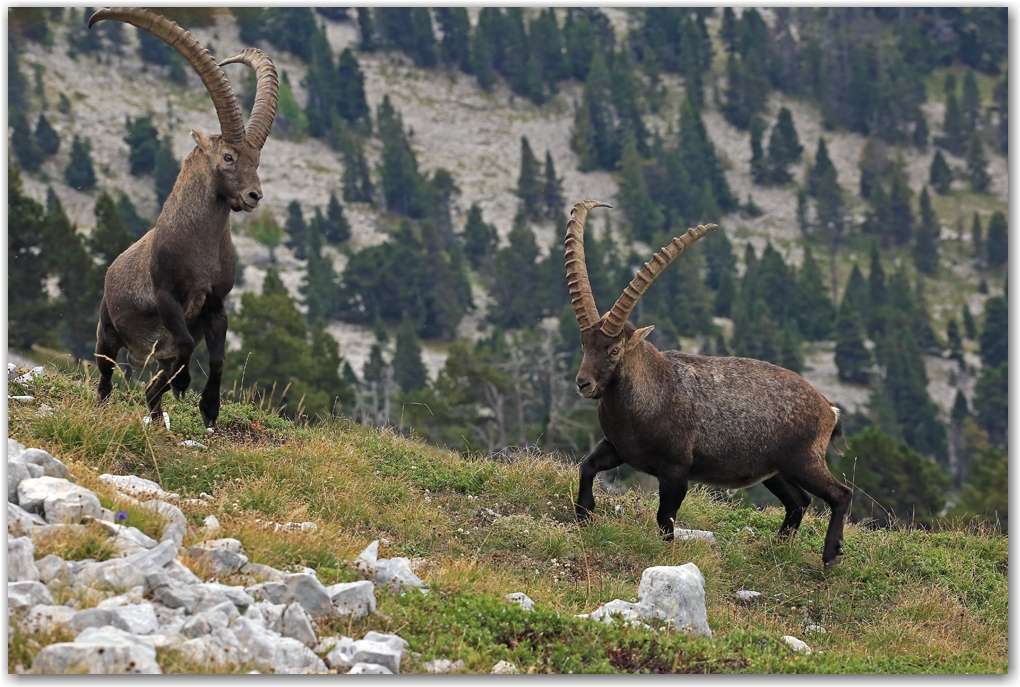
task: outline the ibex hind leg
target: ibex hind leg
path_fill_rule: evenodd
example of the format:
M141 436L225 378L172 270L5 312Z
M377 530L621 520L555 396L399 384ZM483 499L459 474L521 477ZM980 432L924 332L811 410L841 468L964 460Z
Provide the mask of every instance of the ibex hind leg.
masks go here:
M823 457L817 457L805 465L796 476L786 475L787 479L793 481L810 493L824 500L830 507L830 519L826 534L822 560L826 569L837 564L842 553L844 521L851 499L851 489L838 481L831 473L826 465Z
M97 341L95 351L96 364L100 372L100 377L98 385L98 400L100 404L104 404L113 390L112 379L113 372L116 367L116 357L125 344L115 329L111 320L104 300L101 305L100 312L100 318L97 328Z
M778 474L765 480L761 483L780 500L786 509L786 515L776 535L781 539L790 539L796 534L805 513L811 502L811 496L801 487L797 484L784 478Z
M209 296L200 318L205 330L205 338L208 351L210 368L208 380L202 392L199 408L206 428L215 428L220 408L220 387L224 364L227 327L228 327L227 314L220 299Z
M156 422L162 421L162 397L170 387L169 381L171 377L174 359L159 360L160 368L149 382L145 390L147 404L151 421Z

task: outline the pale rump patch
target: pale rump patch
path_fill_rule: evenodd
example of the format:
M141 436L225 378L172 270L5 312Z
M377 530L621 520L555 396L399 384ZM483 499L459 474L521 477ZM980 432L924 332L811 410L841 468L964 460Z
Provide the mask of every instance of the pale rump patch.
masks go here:
M830 406L836 417L837 421L839 420L840 416L840 411L838 407L834 406Z

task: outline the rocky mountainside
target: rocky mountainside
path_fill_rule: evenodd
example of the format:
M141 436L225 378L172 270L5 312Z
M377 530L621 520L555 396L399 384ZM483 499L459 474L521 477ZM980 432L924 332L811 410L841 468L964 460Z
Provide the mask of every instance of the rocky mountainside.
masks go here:
M565 83L558 94L540 106L513 94L501 80L489 92L481 91L474 78L459 72L415 67L402 53L356 53L363 73L368 104L374 110L387 94L413 134L412 143L424 172L444 167L451 171L461 192L453 200L453 227L460 232L471 203L478 203L505 243L518 202L514 191L520 164L520 137L527 136L539 157L548 149L561 176L567 203L586 197L614 203L619 187L611 174L605 171L579 172L577 157L568 142L582 85L575 81ZM189 130L216 131L216 119L208 97L195 74L189 72L187 86L172 83L160 69L145 65L138 56L136 31L128 26L124 54L67 57L68 26L56 23L51 48L29 42L21 59L27 71L38 68L48 117L64 143L56 157L44 163L40 174L24 174L26 192L42 202L51 184L73 220L86 233L94 225L93 208L100 189L125 190L144 215L155 216L157 207L151 180L129 175L124 120L151 113L156 128L171 135L175 154L180 160L194 147ZM709 135L726 167L727 181L741 202L751 196L764 212L759 218L733 214L721 220L739 256L749 241L759 252L768 241L793 265L801 261L794 188L754 186L749 170L749 134L732 127L709 102L703 115ZM325 207L330 193L339 190L343 168L339 154L315 139L292 139L273 133L263 152L260 170L266 205L282 223L289 202L299 200L308 218L315 207ZM765 118L771 123L782 106L789 108L806 153L805 164L791 170L799 182L822 134L844 189L856 189L863 136L845 131L823 131L817 107L775 92L769 100ZM974 313L981 312L985 296L975 290L979 277L967 258L966 236L962 247L943 249L943 262L951 266L954 279L932 284L927 295L937 331L966 301ZM1005 209L1008 201L1006 157L990 153L991 197L958 196L937 205L944 239L956 239L956 217L968 218L976 210ZM843 385L836 377L831 343L807 347L805 377L833 401L853 410L864 408L869 390ZM62 183L72 135L90 138L99 179L96 190L84 194ZM352 230L352 250L382 243L394 218L366 204L347 203L344 208ZM973 374L956 375L953 362L928 355L929 393L947 415L957 387L973 396ZM194 28L191 32L219 58L244 48L234 16L222 11L211 26ZM267 251L242 232L233 237L239 258L245 264L244 280L231 297L262 288ZM355 370L361 370L374 339L369 329L333 320L328 329ZM648 128L662 132L675 123L684 91L679 76L665 74L666 97L659 114L648 116ZM307 67L294 55L263 44L290 83L299 106L308 100L302 81ZM925 152L909 147L901 149L912 189L917 193L926 184L934 147ZM358 45L358 25L318 17L335 52ZM476 339L485 333L486 292L475 282L472 295L478 308L461 322L457 334ZM285 246L277 250L284 285L297 298L304 265ZM841 289L853 263L866 264L867 254L841 252L835 263L836 281ZM445 346L424 342L423 361L434 379L445 360ZM546 221L535 226L538 246L544 253L563 230ZM626 9L605 10L619 39L625 37L629 15ZM923 107L934 130L942 119L942 102L930 101ZM371 139L365 155L374 167L380 155L379 143ZM66 115L52 108L63 93L72 106ZM855 197L851 206L857 222L863 218L864 201ZM327 247L339 272L348 257ZM228 76L238 85L243 67L227 67ZM625 214L616 210L611 219L617 228L626 224ZM718 15L707 20L710 32L718 32ZM966 359L972 370L981 364L971 351ZM963 167L963 160L947 154L950 165ZM723 89L722 77L716 77L715 91Z

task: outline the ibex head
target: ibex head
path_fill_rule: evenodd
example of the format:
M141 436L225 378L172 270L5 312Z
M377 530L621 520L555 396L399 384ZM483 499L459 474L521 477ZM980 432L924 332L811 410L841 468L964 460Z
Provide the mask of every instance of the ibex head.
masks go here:
M665 267L696 241L717 228L716 224L702 225L689 230L658 252L637 274L610 310L604 316L599 316L588 279L583 245L584 224L589 210L598 207L612 207L598 201L586 200L575 204L568 222L565 243L565 263L569 292L581 330L581 339L584 355L576 380L578 393L587 398L600 399L607 387L615 381L628 356L634 352L655 326L637 329L627 321L638 301Z
M193 130L192 136L207 160L217 195L222 196L233 211L253 211L262 197L261 183L257 171L261 151L270 132L278 100L278 77L275 67L268 55L255 48L247 48L236 55L219 63L190 34L175 23L161 16L140 8L108 8L97 11L90 19L89 28L99 21L107 19L125 22L147 31L167 43L186 59L202 80L212 98L220 124L221 134L207 135ZM244 63L257 73L256 99L246 128L243 122L240 106L221 67L233 63Z

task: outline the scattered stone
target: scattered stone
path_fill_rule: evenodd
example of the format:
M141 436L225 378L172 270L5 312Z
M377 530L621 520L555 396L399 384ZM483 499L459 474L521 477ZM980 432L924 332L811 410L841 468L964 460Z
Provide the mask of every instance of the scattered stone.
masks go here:
M16 457L8 457L8 470L7 474L8 484L8 503L18 504L18 487L21 482L32 477L26 464L20 457L20 454Z
M734 594L740 601L749 602L754 600L763 595L759 592L750 590L739 590Z
M326 589L315 576L307 573L287 574L282 582L265 582L261 588L261 595L267 600L275 604L289 604L295 601L299 602L305 610L315 617L327 616L331 614L333 607L331 598Z
M9 582L28 581L40 581L40 573L34 561L34 546L31 538L27 536L14 537L8 532L7 543L8 548L7 559L8 570L7 575Z
M492 674L518 674L519 672L517 668L513 663L502 660L495 664L490 672Z
M354 663L353 657L356 650L354 639L342 635L337 641L326 657L326 663L332 668L339 670L348 670Z
M801 652L807 654L811 654L812 652L809 646L801 640L795 637L789 635L785 635L781 638L794 652Z
M375 612L376 602L373 583L367 580L363 580L350 583L338 583L325 589L331 600L334 615L345 616L351 615L355 618L359 618Z
M371 663L357 662L348 670L346 674L393 674L393 672L386 667L381 665Z
M76 479L62 462L55 458L49 453L41 449L33 448L28 448L20 455L20 459L25 462L27 466L36 465L42 467L43 471L43 475L65 479L72 482L76 482Z
M18 395L12 396L8 395L8 399L18 402L28 403L34 401L34 396L28 395Z
M513 603L517 603L524 611L532 611L534 608L534 601L522 592L509 593L502 598L507 601Z
M197 612L186 621L180 631L181 635L192 639L207 635L219 629L228 627L240 615L235 607L230 601L225 601L206 611Z
M714 533L709 531L674 528L674 540L679 541L698 540L698 539L707 541L711 543L716 543L716 538Z
M187 548L188 564L206 574L219 577L230 575L238 571L248 563L247 557L232 551L227 547L207 548L203 546L196 546Z
M308 614L297 601L287 606L283 614L282 629L281 635L293 638L312 648L318 643Z
M128 590L126 593L107 598L99 602L96 607L102 609L114 609L123 607L130 604L144 603L144 586L137 586Z
M263 670L271 670L278 674L289 674L319 672L326 672L326 664L306 646L296 639L281 636L276 632L262 627L248 617L242 617L233 622L230 628L246 649L246 659L250 661Z
M824 634L828 632L825 627L820 625L812 624L805 627L805 633L815 633Z
M259 581L270 581L277 582L285 579L286 574L270 566L262 564L249 562L238 571L242 574L249 575Z
M25 446L13 439L8 438L8 459L16 458L22 454L25 450Z
M18 537L28 535L33 528L45 525L45 520L36 514L28 512L15 503L8 501L7 507L8 521L8 533Z
M241 613L255 603L255 599L247 593L243 587L222 584L217 582L209 582L200 585L201 596L196 606L196 612L211 608L225 600L231 601Z
M156 651L152 645L114 627L90 627L78 635L73 643L58 643L43 647L33 662L31 672L53 674L83 673L96 674L162 674L156 659Z
M39 604L32 607L19 623L19 628L24 634L50 633L65 625L69 625L76 612L72 607L64 606Z
M69 569L65 561L55 554L50 554L34 562L39 572L39 580L48 585L51 581L58 581L66 584L70 578Z
M643 616L638 604L628 602L618 599L616 599L601 606L588 614L581 614L577 617L582 617L594 620L598 620L607 624L613 622L614 616L618 615L629 624L633 626L644 627L649 627L640 621Z
M705 603L704 578L695 563L688 563L681 566L655 566L644 570L638 592L643 614L647 617L656 617L674 625L679 630L712 638L712 634L708 624Z
M427 673L434 674L445 674L461 672L466 666L464 661L459 659L455 662L452 662L448 659L436 659L423 663L423 667Z
M215 515L208 515L204 520L204 529L211 533L219 530L221 527L219 522Z
M18 486L18 502L21 507L30 512L42 513L47 523L79 523L85 515L97 518L102 514L98 498L92 492L65 479L48 476L42 476L21 481Z
M89 627L100 627L112 624L113 615L111 610L107 609L93 608L89 608L74 613L71 623L73 629L80 632Z
M99 478L101 482L110 485L119 492L137 499L163 498L168 494L156 482L146 479L131 475L123 476L108 474L102 474Z
M189 439L185 439L185 440L181 442L181 445L185 447L201 448L203 449L207 447L205 445L197 441Z
M424 588L424 582L414 574L410 567L409 558L378 559L378 547L380 542L388 544L386 539L373 541L354 561L360 572L380 586L389 586L398 592L405 588Z
M374 631L370 631L363 637L362 641L366 641L379 642L387 644L405 654L410 647L409 643L398 635L390 633L381 633Z
M20 581L18 582L8 582L8 609L22 611L39 604L48 605L53 605L53 598L48 588L39 581Z
M185 584L192 585L202 584L202 580L190 570L187 566L175 559L165 565L164 569L170 577Z
M154 606L150 603L144 602L125 605L114 609L109 609L111 614L111 620L109 624L133 635L145 635L153 633L158 629L159 625Z
M145 573L128 559L114 559L100 563L91 563L79 569L72 577L72 584L76 586L86 586L104 590L120 591L145 584Z
M230 628L215 628L208 634L185 641L180 646L181 653L196 663L211 664L220 668L225 668L231 665L239 665L245 662L250 653Z

